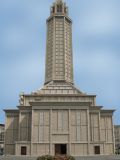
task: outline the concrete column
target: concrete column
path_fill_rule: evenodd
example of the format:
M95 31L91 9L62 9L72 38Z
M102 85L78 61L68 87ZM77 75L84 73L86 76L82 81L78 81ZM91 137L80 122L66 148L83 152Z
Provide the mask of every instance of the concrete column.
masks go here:
M65 34L66 30L65 32L65 16L64 19L64 25L63 23L64 27L63 25L64 31L64 33L63 38L64 36L63 41L64 41L63 44L64 48L63 46L64 50L63 51L64 53L64 78L66 78L66 74L65 69L66 69L65 65L66 67L65 62L66 62L65 55L65 38L66 40Z
M100 112L99 110L99 139L101 142L101 123L100 120L101 122Z
M27 117L27 127L26 125L27 129L27 140L25 141L29 141L29 130L28 132L29 125L29 121L30 121L29 117L30 119L29 114L31 113L27 112L26 117L27 115L26 119Z
M5 133L4 138L4 153L6 156L6 132L7 128L6 130L7 120L7 113L5 113L5 131L4 135Z
M115 152L115 136L113 135L115 135L113 122L113 118L111 116L112 125L113 127L112 128L113 140L113 155Z
M72 155L71 154L71 110L69 108L69 122L68 120L69 124L69 135L68 133L69 138L68 149L68 154Z
M21 110L19 113L19 137L18 138L20 142L21 133L20 129L21 121Z
M90 153L90 123L89 110L87 108L87 118L88 130L87 134L88 136L88 156Z
M52 150L52 108L50 111L50 118L49 116L50 120L50 125L49 123L50 129L50 141L49 139L50 143L49 147L50 153L50 155L53 155L54 154Z
M31 121L31 141L30 154L33 155L32 150L33 152L33 129L34 131L33 124L34 114L34 110L32 110Z
M56 26L55 21L56 23L55 18L54 16L53 21L53 60L52 73L53 71L52 76L53 76L52 79L53 81L56 73L55 71L56 65L55 67L56 61L55 59L56 55L56 50L55 52L56 46L55 42L56 40L56 35L55 30Z
M105 154L105 141L103 144L103 154Z

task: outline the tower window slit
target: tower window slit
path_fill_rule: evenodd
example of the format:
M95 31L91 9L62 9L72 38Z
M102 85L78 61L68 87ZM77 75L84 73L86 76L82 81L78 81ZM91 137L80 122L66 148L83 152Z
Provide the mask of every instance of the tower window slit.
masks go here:
M57 12L62 12L62 5L57 5Z
M53 7L53 14L55 11L55 7Z

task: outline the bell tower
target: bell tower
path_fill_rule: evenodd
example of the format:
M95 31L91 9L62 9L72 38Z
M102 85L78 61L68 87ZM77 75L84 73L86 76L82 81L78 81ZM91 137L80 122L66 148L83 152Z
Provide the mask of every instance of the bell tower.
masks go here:
M73 84L73 64L72 45L72 21L68 16L68 8L65 3L61 0L56 0L51 7L50 16L47 20L47 35L46 54L46 64L45 69L46 67L45 74L45 84L46 84L52 81L64 81Z

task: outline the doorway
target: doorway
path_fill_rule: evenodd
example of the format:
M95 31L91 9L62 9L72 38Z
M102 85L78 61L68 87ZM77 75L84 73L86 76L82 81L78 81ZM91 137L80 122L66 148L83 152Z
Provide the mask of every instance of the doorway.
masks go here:
M27 147L26 146L22 146L21 149L21 155L27 155Z
M96 154L100 154L100 146L94 146L94 153Z
M67 153L67 145L65 144L55 144L55 155L66 155Z

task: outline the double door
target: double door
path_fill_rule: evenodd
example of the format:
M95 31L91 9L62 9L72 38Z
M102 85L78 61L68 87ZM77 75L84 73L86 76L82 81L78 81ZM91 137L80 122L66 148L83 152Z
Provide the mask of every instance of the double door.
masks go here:
M66 155L67 153L67 145L65 144L55 144L55 155Z

